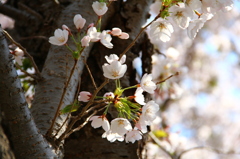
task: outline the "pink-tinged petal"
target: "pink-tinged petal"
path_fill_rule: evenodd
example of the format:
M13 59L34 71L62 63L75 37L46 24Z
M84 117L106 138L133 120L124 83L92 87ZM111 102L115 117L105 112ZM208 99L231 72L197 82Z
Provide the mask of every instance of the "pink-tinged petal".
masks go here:
M129 38L129 34L124 32L122 32L118 37L121 39L128 39Z

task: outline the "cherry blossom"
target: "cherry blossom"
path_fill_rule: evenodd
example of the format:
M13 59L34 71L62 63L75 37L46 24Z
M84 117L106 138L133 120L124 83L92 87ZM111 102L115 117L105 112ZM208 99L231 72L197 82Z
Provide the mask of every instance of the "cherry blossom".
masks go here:
M103 15L107 12L108 8L106 4L107 3L101 2L95 1L94 3L93 1L92 7L94 11L98 16L102 16Z
M185 2L187 5L188 6L193 10L197 10L197 9L201 8L202 3L201 2L200 0L185 0Z
M80 14L77 14L75 15L73 20L74 24L78 30L83 28L86 22L87 21L83 18L82 17Z
M91 43L92 42L96 42L100 40L100 37L99 37L101 33L99 31L98 33L96 27L90 27L87 32L87 34L90 38Z
M22 59L24 55L23 49L22 51L18 46L14 51L11 52L14 56L16 62L21 66L22 66Z
M213 14L202 14L204 15L200 15L202 16L198 19L190 22L189 27L188 26L187 31L189 38L194 39L196 36L198 31L203 27L205 22L209 19L211 19L212 15Z
M134 98L136 102L142 105L143 105L147 104L143 101L145 101L144 96L142 93L143 93L143 89L140 87L139 86L135 92L134 97L136 98Z
M112 120L111 123L111 131L112 133L116 133L122 136L126 134L128 131L132 130L132 127L130 123L127 119L123 118L116 118Z
M156 85L152 80L152 74L144 74L144 76L142 77L140 85L143 90L151 94L153 94L155 89L156 89Z
M129 38L129 34L125 32L121 32L123 31L119 28L112 28L112 31L110 33L112 34L110 35L117 36L121 39L128 39Z
M68 31L66 30L56 29L54 33L54 36L50 37L49 40L49 41L51 44L60 46L66 44L66 43L68 39Z
M156 114L159 110L159 105L155 103L156 102L152 100L150 101L145 105L143 106L142 110L142 114L140 118L147 124L149 124L156 118Z
M150 5L150 13L154 14L158 14L159 13L162 6L162 2L158 1L155 1L154 3Z
M126 55L123 55L120 60L119 60L119 58L116 54L112 54L108 56L105 56L105 58L110 65L113 61L118 61L118 59L120 63L122 64L125 63L126 59Z
M132 142L133 143L138 140L141 140L142 139L142 135L140 131L138 130L134 130L127 132L125 139L126 143Z
M174 31L172 25L168 22L162 19L161 20L153 22L150 26L150 32L149 32L151 40L153 41L151 42L158 43L160 41L161 41L165 42L170 40L171 34Z
M105 131L109 131L110 129L110 125L108 121L105 116L94 116L90 118L90 121L92 121L91 125L93 128L97 128L102 127Z
M93 95L89 92L85 91L81 91L79 94L78 99L79 101L88 102L92 96Z
M127 65L126 64L122 65L121 62L117 61L114 61L109 64L106 63L102 66L104 74L105 77L111 79L118 79L122 77L123 77L123 76L125 73L127 69Z
M147 127L149 124L148 122L147 124L145 120L141 115L138 121L135 125L135 127L139 129L139 131L140 129L142 133L147 133L148 131Z
M191 19L192 17L193 19L193 14L194 14L192 10L187 6L185 8L185 4L183 3L181 3L177 6L173 6L170 11L172 12L172 17L176 23L177 23L180 28L185 29L187 28Z
M111 42L112 38L111 35L108 34L107 31L101 31L103 32L99 35L100 41L104 46L111 49L112 47L113 49L113 44Z
M108 141L113 142L117 140L122 142L124 139L124 135L119 135L118 133L114 133L110 130L106 132L102 135L102 138L107 138Z

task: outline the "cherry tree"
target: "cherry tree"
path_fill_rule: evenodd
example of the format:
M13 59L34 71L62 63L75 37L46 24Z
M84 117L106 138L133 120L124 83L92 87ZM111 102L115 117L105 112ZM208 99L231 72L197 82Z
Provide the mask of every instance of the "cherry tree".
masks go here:
M104 0L96 1L66 1L56 0L39 2L24 0L17 2L10 0L0 5L0 12L15 19L15 27L11 30L0 30L1 62L0 88L1 92L0 101L4 130L2 138L2 156L6 157L27 158L130 158L149 158L154 157L179 158L195 149L207 148L205 146L197 147L198 137L207 141L211 130L208 123L201 126L192 124L188 125L197 130L198 135L194 141L183 138L178 134L168 130L178 122L188 119L190 115L195 115L192 107L181 109L176 108L176 103L180 106L186 104L185 100L194 98L188 95L196 89L204 89L209 83L214 85L214 72L209 72L210 77L200 76L196 79L194 73L199 70L195 67L196 60L192 56L205 57L195 45L202 28L211 20L223 13L232 10L234 1L180 0L174 1L170 0L142 1L129 0L125 1ZM186 79L201 80L201 84L186 92L184 83ZM215 116L210 114L211 110L206 110L206 122ZM211 151L219 152L216 145L213 141ZM195 49L201 53L192 54ZM193 43L188 50L189 41ZM205 66L206 70L212 66ZM185 146L188 141L190 146ZM222 123L227 120L224 117ZM232 148L226 151L231 152Z

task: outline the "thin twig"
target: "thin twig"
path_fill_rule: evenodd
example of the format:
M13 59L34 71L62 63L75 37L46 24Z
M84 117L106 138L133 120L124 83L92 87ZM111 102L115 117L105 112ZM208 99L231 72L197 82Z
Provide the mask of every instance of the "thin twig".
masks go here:
M21 68L20 65L18 65L17 63L15 64L17 68L27 76L29 76L34 79L35 79L35 76L34 75L29 73Z
M36 72L36 74L38 78L39 79L43 78L41 76L41 74L33 58L22 45L18 43L4 30L3 31L4 33L9 40L22 50L23 50L24 54L29 58Z
M158 138L151 132L149 132L149 136L152 138L155 143L157 143L161 150L164 151L167 155L173 159L174 159L174 156L164 148L162 147L160 142Z
M62 128L66 123L69 119L71 114L71 113L68 113L67 117L63 123L60 127L56 132L54 136L52 137L55 138L56 137ZM69 111L71 112L71 110ZM72 109L72 108L71 107L71 109Z
M67 137L72 134L72 133L77 131L84 127L89 121L91 117L97 113L98 112L103 110L104 109L106 108L104 107L98 110L96 110L90 115L89 116L84 122L84 123L77 127L78 128L73 129L69 132L67 133L65 137Z
M135 38L128 46L120 55L120 59L119 57L120 60L122 56L127 53L128 50L134 45L138 38L146 28L150 25L160 17L161 11L155 18L144 27L142 28Z
M94 111L81 125L76 128L71 130L67 135L66 133L66 137L72 134L72 133L77 131L84 127L88 122L92 116L96 114L98 111Z
M174 76L175 76L179 75L179 72L174 73L176 74L171 75L165 79L158 82L155 84L159 84L162 83L171 78Z
M90 100L87 105L86 105L78 116L72 120L63 134L59 137L58 141L60 142L65 139L67 134L69 133L76 122L80 119L81 119L82 116L86 114L85 113L87 110L92 104L97 94L109 81L109 79L105 78L105 80L94 92Z
M93 110L98 108L101 107L106 108L102 106L106 106L106 103L101 103L103 104L99 104L88 109L84 115L88 113Z
M87 62L85 60L84 58L83 61L88 71L93 84L95 88L96 91L97 87L94 79L91 72L90 68L88 66Z

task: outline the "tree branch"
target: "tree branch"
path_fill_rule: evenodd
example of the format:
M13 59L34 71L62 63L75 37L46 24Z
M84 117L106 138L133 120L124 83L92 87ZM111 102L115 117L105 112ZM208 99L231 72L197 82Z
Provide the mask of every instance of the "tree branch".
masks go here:
M38 131L32 117L30 112L22 89L21 84L12 60L12 56L9 50L5 35L1 27L0 28L0 88L0 108L4 113L4 117L8 124L9 130L10 128L11 136L10 141L12 142L16 157L17 158L26 158L26 159L42 157L43 158L53 158L57 156L53 150L43 137Z
M29 23L33 22L37 24L40 24L40 21L43 19L39 19L39 17L33 14L30 14L24 11L20 10L8 5L4 4L3 5L0 1L0 13L1 13L10 17L19 22L20 24L25 25L29 25Z

